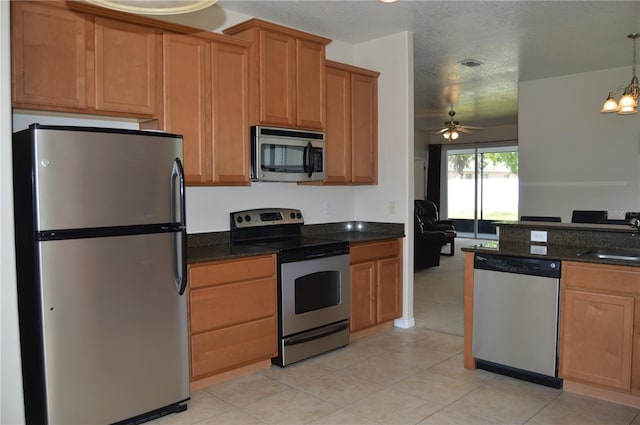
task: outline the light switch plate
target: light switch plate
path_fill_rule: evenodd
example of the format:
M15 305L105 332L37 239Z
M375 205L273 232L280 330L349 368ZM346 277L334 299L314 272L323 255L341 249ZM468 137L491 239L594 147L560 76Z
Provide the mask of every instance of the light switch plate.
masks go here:
M547 242L547 231L531 230L531 234L530 239L533 242Z

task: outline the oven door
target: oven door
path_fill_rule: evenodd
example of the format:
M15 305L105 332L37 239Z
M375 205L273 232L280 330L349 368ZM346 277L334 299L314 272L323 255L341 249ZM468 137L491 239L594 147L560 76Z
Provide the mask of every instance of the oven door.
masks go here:
M301 332L349 319L350 313L349 254L340 255L286 263L281 264L281 294L280 301L282 337L286 337Z

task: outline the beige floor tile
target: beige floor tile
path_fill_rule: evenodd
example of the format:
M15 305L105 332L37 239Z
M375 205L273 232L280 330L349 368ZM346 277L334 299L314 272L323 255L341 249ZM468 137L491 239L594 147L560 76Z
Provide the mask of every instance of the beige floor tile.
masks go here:
M429 331L425 336L419 340L412 343L415 346L428 348L452 354L462 353L464 346L464 341L463 337L434 331Z
M205 391L226 402L238 407L242 407L248 404L269 396L289 389L289 387L268 378L258 373L254 373L206 388Z
M416 342L407 344L397 348L395 351L387 354L387 361L390 363L400 363L410 365L420 369L425 369L446 360L452 356L452 354L436 350L429 345L431 344L421 344L421 340Z
M562 393L531 419L526 425L559 424L610 425L616 425L629 424L638 413L638 409L622 406L617 404L569 393Z
M354 413L374 420L382 424L407 425L412 425L443 408L444 406L429 402L417 397L390 389L384 389L346 407L345 409Z
M286 385L293 387L320 377L333 372L336 368L329 368L318 356L289 365L284 368L274 365L267 369L263 370L258 373L271 379Z
M226 412L219 415L198 423L197 425L268 425L261 420L254 417L248 414L243 412L239 409L234 408L234 409Z
M458 354L431 367L429 371L447 376L456 379L474 382L480 384L482 384L499 377L499 375L479 369L471 370L464 368L463 361L463 354Z
M496 421L507 424L521 424L532 417L559 395L561 391L509 378L499 377L481 386L450 405L453 410L475 416Z
M323 376L316 380L305 383L296 388L322 400L341 406L345 406L368 396L369 395L384 388L375 383L344 374L340 370L332 374Z
M432 371L428 369L405 379L394 385L390 388L442 405L447 405L461 398L475 389L479 387L483 383L472 379L468 380L446 376Z
M171 414L157 420L157 424L165 425L194 424L228 411L233 410L233 406L204 391L199 391L191 394L191 398L187 403L188 409L183 412L175 414Z
M420 425L503 425L499 422L477 417L446 408L439 411L417 424Z
M374 356L376 354L367 350L365 346L356 342L347 346L328 352L314 358L317 359L318 363L331 369L336 370L344 368L370 357Z
M242 410L247 413L269 424L289 424L293 425L304 424L317 420L330 414L339 409L336 405L325 402L308 394L299 391L295 389L289 390L275 394L245 406Z
M380 425L379 422L373 420L369 418L364 417L348 411L344 409L342 409L320 419L316 421L310 423L316 425Z
M398 382L408 377L413 375L421 370L418 366L408 363L399 362L393 361L388 355L381 355L375 357L369 358L341 370L341 372L365 380L377 383L383 386L388 386Z

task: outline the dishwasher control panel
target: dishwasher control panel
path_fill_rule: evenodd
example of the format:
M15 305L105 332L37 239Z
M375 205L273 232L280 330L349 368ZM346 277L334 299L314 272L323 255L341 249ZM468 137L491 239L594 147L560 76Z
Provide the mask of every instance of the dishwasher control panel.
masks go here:
M510 273L523 274L554 278L560 278L561 266L561 262L556 260L551 260L531 258L496 255L489 255L476 253L474 260L474 269L486 270Z

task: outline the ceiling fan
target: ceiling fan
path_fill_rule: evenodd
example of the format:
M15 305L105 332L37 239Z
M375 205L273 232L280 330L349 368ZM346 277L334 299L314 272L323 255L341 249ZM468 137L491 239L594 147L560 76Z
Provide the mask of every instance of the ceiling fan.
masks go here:
M453 118L455 116L455 112L452 108L448 113L450 120L444 122L444 127L435 133L433 134L442 134L444 138L450 141L455 140L459 137L459 133L472 134L472 130L483 130L483 127L470 126L466 126L460 125L459 121L454 121Z

